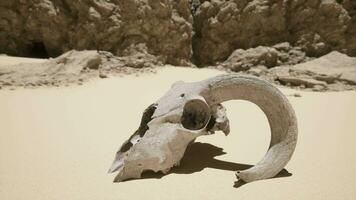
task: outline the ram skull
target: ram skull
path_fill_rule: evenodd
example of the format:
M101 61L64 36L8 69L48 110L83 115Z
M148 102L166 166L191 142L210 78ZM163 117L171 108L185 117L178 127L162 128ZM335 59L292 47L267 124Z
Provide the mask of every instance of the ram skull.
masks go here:
M119 171L114 181L119 182L128 179L141 177L142 172L149 170L166 173L173 167L178 165L188 145L193 142L198 136L211 134L217 131L223 131L226 135L230 132L229 121L226 116L226 110L220 103L230 100L246 100L254 103L260 107L267 116L271 130L271 139L270 146L265 156L253 167L236 173L237 178L245 182L249 182L274 177L283 169L290 159L294 151L297 140L297 121L293 110L288 100L278 89L267 82L252 76L245 76L234 74L226 74L198 82L188 83L180 81L175 83L167 93L155 103L151 105L144 111L140 125L137 131L124 143L116 154L115 159L108 172Z

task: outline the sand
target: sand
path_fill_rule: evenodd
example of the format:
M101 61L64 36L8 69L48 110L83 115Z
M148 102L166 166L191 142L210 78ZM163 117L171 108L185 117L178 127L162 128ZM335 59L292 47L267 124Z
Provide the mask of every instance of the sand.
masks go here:
M8 56L4 54L0 54L0 66L15 65L15 64L24 63L39 63L47 61L49 59L42 59L30 58L18 57Z
M286 168L291 175L284 173L283 177L260 181L234 187L235 178L234 171L246 167L241 164L254 164L263 156L268 147L270 135L267 119L258 107L250 103L242 101L233 101L223 104L227 107L232 131L226 138L222 133L199 138L198 143L193 146L180 167L170 174L162 177L152 174L147 174L145 179L135 180L119 183L112 183L115 175L106 173L118 148L138 127L143 109L165 93L175 80L196 81L222 73L214 69L170 68L159 68L157 74L144 74L137 77L133 75L92 81L82 86L73 86L69 87L7 90L0 90L0 199L9 200L61 200L65 199L70 200L182 199L318 199L356 199L356 122L356 91L318 93L297 91L303 97L288 96L297 114L300 132L298 145L294 156ZM289 89L281 89L287 95L297 92Z

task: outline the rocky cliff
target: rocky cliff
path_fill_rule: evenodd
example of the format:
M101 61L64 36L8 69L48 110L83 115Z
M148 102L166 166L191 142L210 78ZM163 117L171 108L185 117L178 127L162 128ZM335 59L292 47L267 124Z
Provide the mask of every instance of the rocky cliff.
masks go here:
M240 48L245 49L262 45L268 46L283 42L288 42L295 46L299 46L306 52L307 56L317 57L324 55L332 50L338 50L352 55L356 55L355 30L355 2L351 0L339 1L333 0L232 0L228 1L218 0L204 1L198 8L194 15L194 26L196 31L193 46L197 62L201 64L213 64L217 61L225 60L235 49Z
M85 0L81 1L63 0L13 0L9 1L0 1L0 52L12 55L45 57L46 55L53 57L72 49L82 50L89 49L95 49L108 51L120 56L125 56L139 52L145 51L150 54L155 55L163 62L179 65L186 64L191 55L192 21L189 2L185 0L180 1L168 0Z
M178 65L185 65L192 61L198 65L204 66L224 61L237 49L244 49L253 48L261 45L270 46L283 42L288 42L293 46L297 46L310 57L318 57L336 49L349 55L356 55L356 2L352 0L203 0L124 0L85 0L81 1L59 0L13 0L11 1L0 1L0 53L14 55L40 57L57 56L71 49L81 50L88 49L94 49L108 51L118 56L130 56L138 52L155 56L163 63Z

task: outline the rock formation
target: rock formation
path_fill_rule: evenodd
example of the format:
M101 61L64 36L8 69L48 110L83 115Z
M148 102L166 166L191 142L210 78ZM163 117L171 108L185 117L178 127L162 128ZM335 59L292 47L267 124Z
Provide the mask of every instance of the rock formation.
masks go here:
M108 51L119 56L126 56L130 53L136 53L126 49L135 49L137 45L142 46L147 50L149 54L156 55L162 62L179 65L187 64L191 55L192 19L188 0L177 1L169 0L131 0L125 1L109 0L90 0L82 1L60 0L12 0L10 1L0 1L0 53L6 53L11 55L43 57L49 56L55 57L72 49L80 50L93 49Z
M15 65L5 66L0 67L0 88L25 87L53 86L57 86L73 84L81 84L88 79L98 77L105 78L110 74L127 74L132 72L151 71L153 66L161 65L154 56L140 53L132 56L118 57L115 56L109 52L92 50L80 51L72 50L54 59L50 59L41 63L23 63Z
M282 65L294 65L312 59L307 57L300 47L293 47L288 43L286 42L275 45L271 47L259 46L255 48L251 48L246 50L240 49L235 50L221 65L225 68L229 69L236 72L241 71L245 71L258 66L264 66L270 68Z
M320 91L333 90L335 91L349 89L356 89L356 58L345 55L335 51L324 56L314 60L296 65L292 66L286 66L273 68L269 70L269 76L275 78L273 79L284 85L292 86L302 88L307 88L311 89L315 91Z
M356 55L356 22L355 1L351 0L216 0L183 0L179 1L167 0L129 0L125 1L111 0L92 0L80 1L58 0L13 0L0 2L0 53L22 56L47 57L55 57L72 49L81 50L87 50L94 49L108 51L118 56L125 56L136 53L132 49L143 48L150 54L156 56L161 62L176 65L186 65L191 61L202 66L224 61L237 49L246 49L259 46L270 46L283 42L288 42L294 46L300 46L307 56L318 57L336 49L350 55Z
M356 56L356 1L352 0L338 0L342 2L344 7L348 12L348 13L351 18L351 19L346 32L346 41L347 39L346 49L348 49L349 54L355 56Z
M203 2L197 10L194 17L194 27L196 32L193 44L194 56L197 63L201 65L214 64L218 61L222 61L229 57L234 50L240 48L245 49L261 45L270 46L282 42L289 42L294 46L299 46L305 51L308 56L318 57L327 53L333 50L339 50L348 53L352 55L356 55L356 47L354 32L355 34L355 7L351 0L346 1L342 4L334 0L255 0L251 1L245 0L212 0Z

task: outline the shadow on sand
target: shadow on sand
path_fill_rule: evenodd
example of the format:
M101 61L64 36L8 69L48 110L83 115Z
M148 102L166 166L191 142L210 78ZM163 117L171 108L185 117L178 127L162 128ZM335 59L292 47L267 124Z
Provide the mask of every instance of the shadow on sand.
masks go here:
M143 172L142 179L152 178L156 178L158 179L162 177L173 173L178 174L190 174L201 171L206 168L212 168L221 170L234 171L240 171L251 167L252 165L243 164L231 162L224 161L215 159L214 157L226 154L223 149L213 145L206 143L197 142L190 145L187 149L184 156L181 161L180 166L172 168L168 174L158 173L151 171ZM285 169L284 169L278 174L274 178L291 176L292 174ZM240 180L235 182L234 187L238 188L246 183Z

